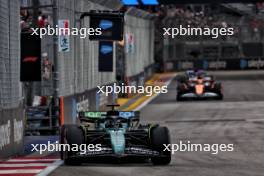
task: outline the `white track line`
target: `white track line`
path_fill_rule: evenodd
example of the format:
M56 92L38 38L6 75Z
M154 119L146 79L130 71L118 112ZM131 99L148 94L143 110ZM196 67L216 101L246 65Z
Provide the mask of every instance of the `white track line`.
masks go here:
M59 160L60 159L40 159L42 158L38 159L28 159L24 158L26 159L22 158L24 159L11 159L5 162L27 162L42 161L50 161L51 162Z
M8 174L36 174L42 171L40 170L42 169L18 169L14 170L0 170L0 175L5 174L5 175Z
M14 164L8 163L10 164L4 163L6 164L0 164L0 167L23 167L38 166L49 166L53 164L54 163L28 163L18 164Z
M43 170L38 174L35 176L46 176L56 169L57 168L64 163L62 160L59 160L57 161L53 163L51 163L53 164L49 166Z

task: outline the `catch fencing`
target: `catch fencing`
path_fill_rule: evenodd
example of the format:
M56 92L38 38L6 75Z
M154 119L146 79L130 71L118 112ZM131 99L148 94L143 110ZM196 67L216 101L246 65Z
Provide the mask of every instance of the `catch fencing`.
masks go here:
M120 52L116 46L118 42L114 42L113 58L114 68L113 72L98 72L98 48L99 42L89 40L89 37L84 38L80 38L80 36L70 36L70 52L58 52L59 78L59 92L60 96L66 96L92 89L99 85L104 85L112 83L116 81L116 69L117 56ZM149 17L147 13L135 8L129 8L125 15L124 38L124 47L122 52L126 54L120 59L124 59L124 68L117 68L124 70L123 75L125 77L130 77L146 73L147 73L148 77L153 73L152 67L154 63L154 22ZM58 19L63 20L68 19L70 23L70 27L82 28L81 27L89 28L89 17L86 17L80 21L80 14L83 12L88 12L91 10L116 10L120 8L122 4L116 0L109 1L65 0L60 0L58 3ZM50 59L53 60L53 56L51 48L52 46L52 40L49 39L49 35L42 40L42 51L48 53ZM44 85L42 83L42 95L52 94L51 90L52 83Z
M99 85L109 84L115 81L115 70L112 72L98 72L98 47L99 41L90 41L88 37L82 39L80 36L70 36L70 52L58 52L59 78L59 94L62 96L66 96L71 95L77 93L81 93L87 90L94 88ZM89 28L89 17L80 20L80 12L87 12L91 10L112 10L97 4L83 0L79 1L65 0L59 0L58 3L58 19L69 19L70 27L75 27L80 28L82 27ZM115 54L113 58L115 64ZM115 52L115 46L114 48L114 54Z
M155 28L154 25L154 21L148 18L149 17L144 17L144 12L135 8L130 8L127 12L125 18L125 60L127 65L125 66L127 67L126 72L126 76L129 77L134 76L145 71L145 67L146 68L154 63L154 32Z
M20 35L19 20L20 18L19 13L20 5L19 0L1 0L0 9L0 160L6 157L21 153L23 145L24 117L23 109L22 104L22 87L20 81Z
M144 84L144 80L153 73L152 66L154 62L153 56L154 50L154 26L153 22L147 14L134 8L129 8L125 14L124 35L124 46L121 51L117 49L117 45L121 42L114 42L113 46L113 72L99 72L98 68L99 46L99 41L90 41L88 37L82 39L78 36L70 36L70 52L62 52L58 54L59 70L59 94L64 97L65 113L65 121L75 123L76 113L80 110L104 110L106 104L111 104L115 102L117 95L114 94L107 97L102 94L97 94L97 86L110 85L117 81L117 73L116 69L124 70L122 77L135 79L137 85ZM80 29L82 27L89 28L90 17L86 17L80 20L80 14L83 12L88 12L91 10L118 10L122 5L119 1L115 0L109 1L90 1L82 0L78 1L62 0L58 2L58 19L69 19L70 23L70 27L76 27ZM122 59L124 62L123 68L116 67L117 59L120 52L124 52ZM130 82L125 83L130 84Z
M18 107L21 102L22 98L22 92L21 85L19 81L20 77L20 40L19 21L20 17L19 16L19 12L20 4L18 0L11 1L7 0L2 0L0 8L1 11L0 16L0 108L14 108Z

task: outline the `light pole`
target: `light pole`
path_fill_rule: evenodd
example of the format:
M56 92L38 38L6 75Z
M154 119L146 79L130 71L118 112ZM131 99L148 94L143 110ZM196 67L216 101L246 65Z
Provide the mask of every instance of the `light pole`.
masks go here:
M54 111L57 121L56 120L56 125L57 127L59 120L58 122L59 114L59 74L58 69L59 71L58 62L58 37L57 35L53 35L53 57L54 63L53 78L53 82L54 96L53 94L54 102ZM58 21L57 9L58 11L57 4L57 0L53 0L53 4L52 8L53 12L53 26L55 29Z

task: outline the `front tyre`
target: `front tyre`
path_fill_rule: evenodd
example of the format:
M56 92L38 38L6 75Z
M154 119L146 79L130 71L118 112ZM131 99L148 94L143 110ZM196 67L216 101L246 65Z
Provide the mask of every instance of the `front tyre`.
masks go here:
M71 151L72 146L74 145L79 147L80 145L84 143L84 134L81 128L77 125L65 125L62 127L61 134L61 143L64 144L68 144L70 145L70 149ZM65 165L81 165L81 164L80 160L73 158L76 153L75 152L65 150L67 151L61 151L61 156L64 161Z
M169 131L167 127L156 127L151 130L151 141L152 149L159 152L160 154L160 156L152 157L151 160L154 165L168 165L171 161L171 151L164 151L165 147L163 146L166 145L170 144L170 136Z
M219 97L218 95L217 100L223 100L223 94L221 93L219 93Z
M176 100L179 101L183 101L183 100L180 93L177 93Z

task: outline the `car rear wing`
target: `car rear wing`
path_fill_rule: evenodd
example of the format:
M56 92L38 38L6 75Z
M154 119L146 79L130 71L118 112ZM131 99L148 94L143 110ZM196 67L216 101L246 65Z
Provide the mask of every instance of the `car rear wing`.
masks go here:
M116 116L117 117L122 118L133 121L139 121L140 113L139 111L86 111L84 112L80 112L79 111L78 116L81 121L89 121L94 122L92 121L102 120L108 117Z

